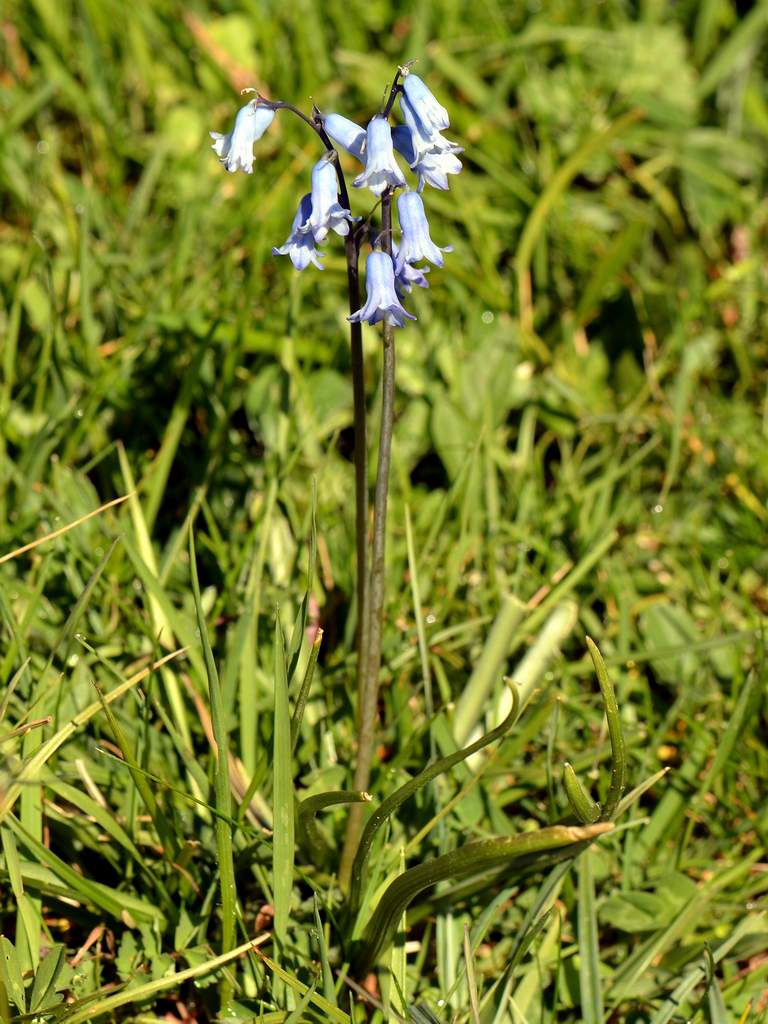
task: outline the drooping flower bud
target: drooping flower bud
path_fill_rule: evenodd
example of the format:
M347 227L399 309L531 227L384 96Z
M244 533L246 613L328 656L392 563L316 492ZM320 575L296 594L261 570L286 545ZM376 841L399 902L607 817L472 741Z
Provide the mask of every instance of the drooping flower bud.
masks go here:
M450 124L448 112L437 100L422 79L414 74L410 73L404 78L403 85L404 94L418 119L427 131L433 130L440 131L448 128Z
M382 321L394 327L404 327L406 319L415 320L415 316L408 312L401 304L396 293L394 267L392 258L386 252L374 251L368 255L366 263L366 302L363 307L347 318L351 322L366 322L372 325Z
M326 133L332 141L344 148L359 160L364 163L363 153L366 141L366 130L351 120L341 115L334 113L320 115Z
M241 167L245 173L252 174L254 160L253 145L266 131L274 119L275 111L267 107L259 106L257 101L251 101L238 111L232 131L226 135L215 132L209 133L213 141L212 147L228 171L233 173Z
M404 176L394 156L391 131L389 123L384 117L377 115L369 123L366 135L365 152L365 170L352 182L356 188L368 187L378 198L388 188L405 187L406 183Z
M302 271L311 263L320 270L324 269L320 260L320 255L315 245L315 238L311 231L301 231L301 225L309 220L312 211L311 196L308 194L302 197L297 212L294 217L290 234L283 246L271 248L273 255L288 255L293 265L297 270Z
M397 272L406 263L414 263L424 259L441 268L445 262L441 253L452 251L452 246L440 248L431 240L429 227L421 196L415 192L407 192L398 196L397 204L399 221L402 233L396 264Z
M350 211L343 208L338 201L338 180L334 165L335 153L326 153L314 166L312 173L311 214L300 228L301 232L311 231L316 242L322 243L331 229L341 236L346 236L349 232Z

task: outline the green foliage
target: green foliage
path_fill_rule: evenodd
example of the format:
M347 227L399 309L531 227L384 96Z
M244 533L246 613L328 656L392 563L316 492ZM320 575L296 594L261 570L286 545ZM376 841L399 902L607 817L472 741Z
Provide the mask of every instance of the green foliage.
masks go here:
M359 1020L351 971L378 959L383 1000L369 993L371 1020L405 1007L411 1021L751 1020L763 1020L767 824L763 623L768 601L765 333L768 117L764 7L727 0L581 3L391 4L378 0L121 5L115 0L11 0L0 24L0 346L0 1022L35 1013L63 1022L160 1018L178 998L204 1021L228 1001L231 1020ZM325 273L296 275L270 249L284 240L317 143L284 118L260 141L254 177L225 175L210 150L207 131L228 128L243 86L363 119L376 107L397 62L416 55L451 116L467 170L429 203L435 236L456 248L430 289L408 298L419 322L400 334L379 739L369 796L376 840L367 852L359 912L351 914L334 876L349 805L355 744L353 468L347 457L352 413L342 251L329 248ZM616 821L578 862L517 855L603 813ZM376 396L380 340L365 334L369 395ZM497 731L510 713L506 671L521 694L515 727ZM607 720L584 637L595 636ZM384 926L393 943L392 979L384 966Z

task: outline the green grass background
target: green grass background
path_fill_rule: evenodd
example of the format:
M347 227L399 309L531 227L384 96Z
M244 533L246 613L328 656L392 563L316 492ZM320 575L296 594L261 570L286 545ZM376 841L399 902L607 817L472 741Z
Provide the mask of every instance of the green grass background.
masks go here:
M181 1000L196 1020L214 1019L223 984L241 1020L380 1019L397 1011L420 1003L441 1021L765 1021L768 969L764 615L768 606L766 333L767 4L716 0L388 3L383 0L190 3L102 0L13 0L0 11L0 556L136 488L135 498L0 566L0 804L1 1020L50 1005L60 1020L159 1020ZM243 86L364 121L377 107L398 63L411 57L449 112L466 168L445 193L425 193L433 239L455 251L408 304L419 320L398 334L398 395L389 537L381 737L372 790L376 802L425 764L478 662L494 621L514 597L527 608L505 642L474 725L493 722L504 684L531 647L543 656L528 681L535 694L516 730L483 764L454 771L400 810L377 857L381 875L446 851L463 841L548 825L568 813L560 777L569 759L598 798L607 791L607 736L584 634L598 641L617 689L635 785L667 763L674 770L556 885L545 873L419 906L380 974L389 1012L364 1007L335 973L344 936L333 872L347 811L334 806L318 818L326 851L318 860L297 849L295 872L275 871L268 834L273 789L307 795L349 787L354 746L354 515L350 387L343 250L330 244L324 273L297 274L270 250L283 242L319 149L312 135L282 114L258 146L254 176L225 174L209 147L208 130L228 131ZM234 920L219 891L229 863L238 901L237 941L261 932L275 906L285 943L263 947L284 978L254 954L215 975L203 974ZM256 812L235 828L209 808L239 812L211 753L210 716L256 786ZM308 617L326 630L320 660L292 762L284 733L310 649L301 632L308 585ZM189 649L101 710L94 682L106 694L179 645ZM365 333L371 409L377 410L378 335ZM193 524L200 584L199 629L186 539ZM141 990L137 1005L104 1002L120 981ZM552 910L532 932L525 916L548 891ZM307 576L316 489L317 572ZM60 971L49 985L39 973L60 954ZM198 968L200 977L176 983L168 973ZM314 1002L301 999L298 984L318 985ZM48 716L50 723L19 735L18 727ZM406 540L407 513L414 533L410 568ZM73 723L57 750L43 746ZM441 713L430 729L428 696Z

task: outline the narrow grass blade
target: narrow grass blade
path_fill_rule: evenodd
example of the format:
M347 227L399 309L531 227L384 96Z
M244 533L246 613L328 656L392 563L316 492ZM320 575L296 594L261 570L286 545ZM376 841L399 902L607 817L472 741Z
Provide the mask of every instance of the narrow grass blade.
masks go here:
M320 915L319 902L316 892L314 898L314 915L319 955L322 970L323 988L324 997L332 1006L337 1007L338 1005L332 971L330 963L325 933Z
M171 620L158 596L158 567L146 520L135 487L132 471L122 443L117 448L120 467L126 486L130 493L129 508L132 520L138 558L134 556L132 545L126 541L126 548L134 563L141 562L146 569L145 577L150 578L152 585L148 585L148 579L141 579L148 591L148 604L154 632L158 642L164 648L173 647L175 640ZM190 728L181 692L176 677L171 673L163 673L162 677L170 707L176 724L187 746L192 747Z
M2 723L6 715L8 706L15 690L21 681L30 664L31 657L26 657L7 685L2 700L0 700L0 723Z
M470 1019L473 1024L481 1024L478 996L478 992L474 964L474 958L471 945L469 931L469 926L465 922L464 929L464 954L468 992L470 1005Z
M323 630L319 626L311 649L309 659L295 704L291 719L290 729L291 733L291 752L294 753L298 740L303 716L311 687L323 637Z
M308 990L309 986L304 984L284 969L276 962L259 951L255 950L260 959L270 971L296 993L303 996ZM320 1010L328 1019L336 1024L352 1024L352 1018L327 1000L314 991L309 1001Z
M599 955L599 939L591 856L589 849L582 856L577 864L578 882L577 926L578 930L579 960L580 1009L582 1024L602 1024L604 1015Z
M299 1024L306 1020L305 1012L307 1007L311 1002L316 990L317 984L317 979L315 979L299 1000L294 1010L293 1010L285 1016L285 1024Z
M406 542L412 597L424 691L425 713L430 723L434 715L434 707L432 693L432 683L429 659L429 653L422 609L412 524L410 508L406 503L405 515Z
M670 767L664 767L629 792L619 803L616 809L615 816L617 818L624 814L631 806L639 800L641 796L669 773Z
M180 844L170 825L167 811L159 808L155 796L138 764L132 747L109 704L104 701L101 689L96 687L105 714L117 745L143 803L155 827L166 857L172 861L177 856Z
M390 956L390 979L391 984L387 987L385 1003L389 1011L394 995L397 1000L397 1012L404 1014L407 1009L407 965L406 942L406 917L405 912L401 918L399 926L395 936ZM399 873L403 874L405 870L405 851L400 849Z
M189 554L191 579L199 632L203 648L208 685L215 745L214 756L214 785L217 814L215 827L221 897L222 934L221 939L222 952L226 953L233 947L236 927L236 888L234 868L231 819L232 815L232 801L229 776L228 739L219 679L209 639L202 604L198 577L193 535L190 529L189 540ZM220 992L223 1011L226 1007L232 995L231 986L225 975Z
M269 940L270 935L266 933L246 942L224 954L183 970L109 996L99 993L70 1007L59 1019L59 1024L87 1024L101 1015L105 1015L120 1007L133 1003L141 1004L163 992L175 990L186 981L203 977L216 971L235 960L250 952L257 952L258 946ZM343 1020L339 1020L339 1024L349 1024L345 1015Z
M680 1014L681 1010L689 996L706 979L706 967L702 965L688 971L670 995L656 1011L649 1024L667 1024ZM720 944L712 953L714 963L719 964L747 933L753 932L759 933L768 927L768 915L764 912L743 918L736 926L729 937Z
M283 956L287 940L293 882L295 846L294 841L294 794L291 764L291 739L288 686L283 635L278 615L276 616L274 650L274 724L273 747L273 815L274 821L273 858L274 933L279 953Z
M610 784L603 811L604 817L609 818L613 815L623 794L626 784L626 749L620 715L613 687L608 676L606 667L598 648L589 636L585 639L597 674L604 705L607 722L612 755Z
M66 533L88 520L100 514L109 509L117 506L133 496L133 491L118 498L112 500L71 522L31 542L0 556L0 564L10 560Z
M264 571L278 490L278 477L275 473L270 479L265 500L257 554L252 563L246 587L246 607L243 613L247 630L242 645L239 673L240 751L247 774L253 779L257 768L258 713L255 686L257 663L258 629L261 607L261 596Z
M535 245L543 230L547 219L556 203L585 164L601 151L607 148L610 142L643 116L643 112L637 108L624 114L603 130L592 135L566 159L551 178L547 186L537 201L526 222L519 239L514 261L518 282L518 292L521 324L524 331L533 331L533 306L530 283L530 267Z

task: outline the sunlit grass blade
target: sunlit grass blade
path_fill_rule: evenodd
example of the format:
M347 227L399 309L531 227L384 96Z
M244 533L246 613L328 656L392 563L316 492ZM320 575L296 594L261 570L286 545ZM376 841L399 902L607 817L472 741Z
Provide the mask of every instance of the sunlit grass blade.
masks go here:
M250 952L256 952L259 946L270 939L267 933L243 943L227 952L196 965L158 979L112 994L97 992L85 999L68 1007L66 1012L59 1018L60 1024L87 1024L99 1016L108 1014L120 1007L133 1003L139 1004L164 992L175 990L186 981L204 977L215 972L235 960ZM347 1024L346 1016L339 1024Z
M506 838L486 840L468 844L408 870L390 884L381 898L366 926L355 960L355 969L358 975L374 964L380 955L389 945L401 914L418 894L441 881L452 879L457 881L506 864L510 873L516 866L524 864L529 867L537 861L539 855L555 851L567 854L570 848L575 852L581 846L612 830L613 824L606 822L587 826L554 826Z
M172 647L175 642L174 633L167 610L157 593L158 568L154 549L145 517L135 486L132 470L123 445L118 443L117 449L121 472L129 493L129 506L138 557L132 558L135 564L139 562L146 568L144 583L148 590L148 605L155 635L159 644L164 648ZM187 745L191 747L191 733L180 688L174 674L163 671L162 677L175 723ZM126 549L131 555L133 547L126 539ZM190 638L185 638L185 642L189 643Z
M8 561L66 533L83 523L109 509L117 506L129 499L133 496L133 492L124 495L105 503L92 511L61 527L33 541L0 556L0 564Z
M307 992L309 987L300 981L282 967L275 961L259 951L256 951L262 961L270 971L294 992L301 996ZM336 1024L351 1024L352 1018L316 992L313 992L309 1001L331 1020Z
M278 955L281 959L285 956L288 934L293 886L295 846L294 839L294 807L295 799L292 771L290 718L285 652L282 628L276 614L274 649L274 719L272 779L274 831L273 838L273 868L274 932Z
M0 821L2 821L14 805L25 784L37 780L39 772L53 754L82 726L102 710L102 702L97 700L76 714L42 745L32 758L24 763L9 786L0 793ZM103 702L110 703L118 699L149 676L155 670L184 654L186 649L182 648L168 654L136 673L113 690L103 695Z
M616 808L615 817L617 818L624 814L631 806L637 802L644 793L651 789L654 785L668 774L671 769L668 767L664 767L645 780L623 797Z
M457 704L454 716L453 730L457 743L464 743L478 723L494 684L497 682L510 647L510 641L525 614L525 606L513 596L508 595L504 599L479 658Z

